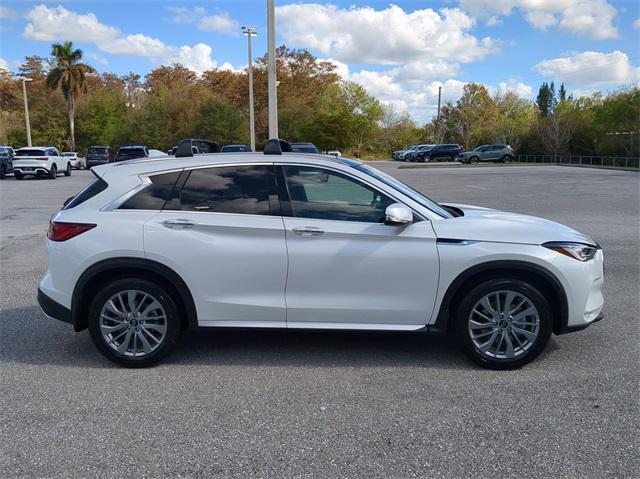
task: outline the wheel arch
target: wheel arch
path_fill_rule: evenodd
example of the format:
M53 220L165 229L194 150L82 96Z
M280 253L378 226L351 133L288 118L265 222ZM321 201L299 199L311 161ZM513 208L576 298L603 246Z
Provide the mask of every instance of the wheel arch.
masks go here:
M449 285L444 295L435 322L429 327L435 332L446 332L453 326L457 307L462 297L470 286L491 278L504 276L528 281L538 288L549 299L553 313L553 333L558 334L567 333L568 313L568 303L566 293L561 283L554 274L542 266L524 261L510 260L498 260L473 266L459 274Z
M172 295L180 314L182 324L190 328L198 326L197 315L194 301L190 291L183 279L172 269L158 262L142 258L126 257L118 257L103 260L92 265L82 273L75 285L72 297L71 314L74 330L81 331L87 327L87 315L90 303L98 288L107 282L117 278L126 277L138 277L155 281Z

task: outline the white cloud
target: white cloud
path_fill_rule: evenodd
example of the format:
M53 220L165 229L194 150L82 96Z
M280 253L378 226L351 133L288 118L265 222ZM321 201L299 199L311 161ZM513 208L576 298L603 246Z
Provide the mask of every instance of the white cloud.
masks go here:
M136 56L149 58L153 63L181 63L185 66L199 73L208 69L215 68L217 64L211 56L212 48L202 43L191 46L170 46L158 39L140 33L126 35L117 28L101 23L93 13L79 14L69 10L60 5L54 8L50 8L45 5L38 5L28 12L26 16L28 23L25 28L23 35L30 39L50 42L70 40L80 43L93 43L99 50L114 55Z
M525 14L525 18L536 28L544 30L557 24L560 30L587 35L596 39L609 39L619 37L618 31L613 22L617 14L617 10L605 0L459 0L460 7L464 10L479 18L491 17L497 15L510 15L515 8L519 9Z
M7 61L2 58L0 58L0 70L9 70L9 66Z
M97 62L105 66L109 63L108 62L105 58L94 52L89 52L88 51L87 56Z
M18 13L14 10L4 6L0 6L0 19L9 20L13 21L17 19L18 17Z
M533 99L533 90L532 86L526 84L515 78L510 78L505 81L499 82L498 87L498 92L503 94L508 92L512 92L523 98L529 99Z
M486 24L487 26L492 27L501 25L503 23L501 19L497 15L493 15L487 19Z
M634 29L640 29L640 18L639 18L635 20L632 25Z
M291 4L276 8L278 31L287 44L313 49L342 62L378 64L400 64L415 61L431 61L439 59L456 62L471 62L481 59L496 49L495 42L489 37L479 39L469 33L476 23L474 19L458 9L444 8L437 12L431 9L421 9L408 13L398 6L392 5L383 10L375 10L370 7L354 7L343 9L334 5L312 4Z
M240 27L238 22L230 18L228 12L222 12L222 13L203 17L198 21L197 26L199 30L238 34Z
M564 82L579 85L592 85L637 83L640 78L640 69L632 66L626 53L617 50L610 53L603 53L588 51L565 57L543 60L535 66L535 70L542 75L550 77L559 82Z
M240 24L231 18L229 13L225 11L208 15L206 9L198 7L191 9L183 7L176 7L170 6L166 9L173 14L173 19L176 23L183 24L195 24L199 30L223 33L239 34Z

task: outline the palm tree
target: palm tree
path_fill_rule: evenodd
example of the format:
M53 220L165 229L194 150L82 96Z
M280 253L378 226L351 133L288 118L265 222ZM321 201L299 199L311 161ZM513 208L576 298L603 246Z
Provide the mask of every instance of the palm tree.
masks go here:
M83 53L80 49L74 49L72 41L67 41L61 44L55 42L52 46L53 66L47 75L46 82L47 86L52 89L61 89L67 102L70 132L71 149L75 152L75 133L74 129L75 99L81 91L86 91L86 83L85 78L86 74L96 71L90 66L81 62Z

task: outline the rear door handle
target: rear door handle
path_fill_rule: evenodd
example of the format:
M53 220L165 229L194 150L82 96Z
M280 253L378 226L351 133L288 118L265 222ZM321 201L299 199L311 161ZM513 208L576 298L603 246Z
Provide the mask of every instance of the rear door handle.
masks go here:
M168 219L162 222L165 227L173 229L184 229L193 227L197 224L195 221L187 219L175 218L177 219Z
M296 227L292 229L293 232L298 235L303 236L318 236L324 234L324 232L321 228L313 227L306 226L304 227Z

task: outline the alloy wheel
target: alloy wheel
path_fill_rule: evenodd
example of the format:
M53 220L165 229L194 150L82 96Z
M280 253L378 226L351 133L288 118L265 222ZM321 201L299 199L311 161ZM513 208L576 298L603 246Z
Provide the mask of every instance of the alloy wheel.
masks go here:
M536 343L540 330L540 317L538 311L532 301L522 293L508 290L502 290L489 293L480 299L473 307L467 321L469 336L478 353L489 358L509 360L522 356Z
M149 293L137 290L123 290L110 297L102 307L99 324L102 337L106 344L115 351L120 354L131 357L142 357L155 351L163 342L167 333L167 315L160 302Z

